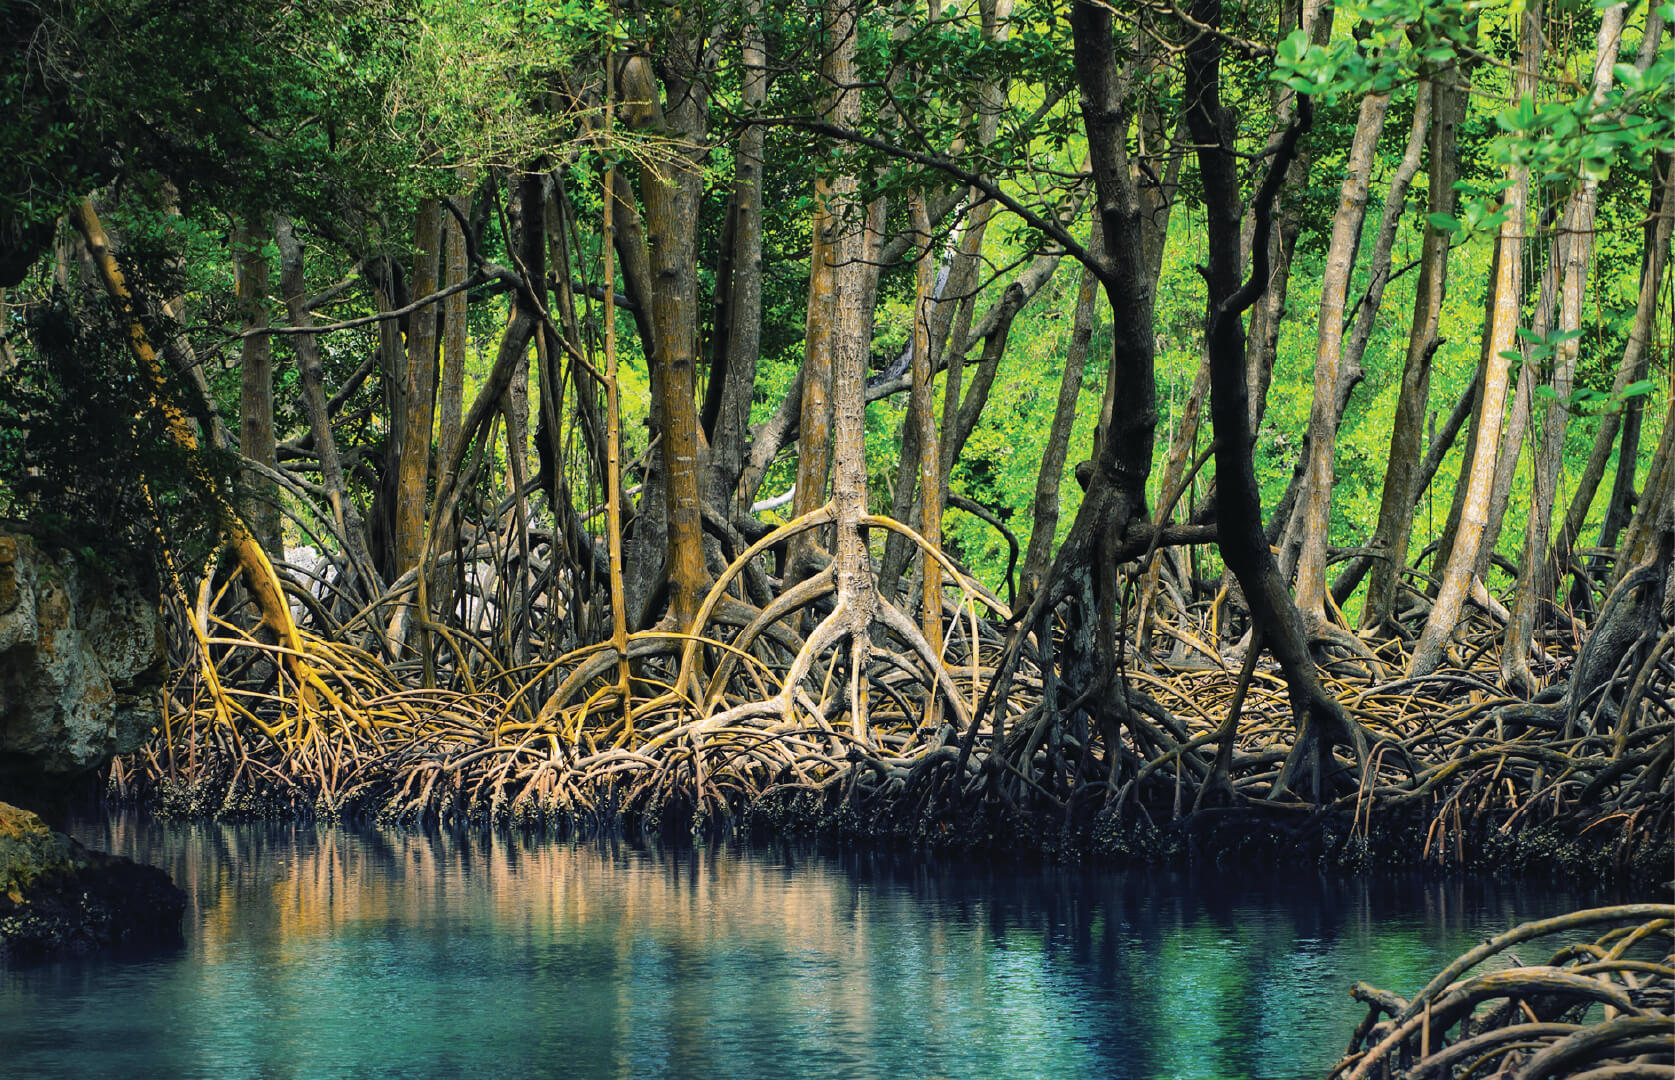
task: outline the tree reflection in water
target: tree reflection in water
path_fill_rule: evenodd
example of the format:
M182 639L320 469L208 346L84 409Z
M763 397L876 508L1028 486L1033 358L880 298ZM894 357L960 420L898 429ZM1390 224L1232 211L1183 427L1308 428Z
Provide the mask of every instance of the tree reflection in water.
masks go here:
M1324 1075L1362 1012L1347 994L1352 980L1411 990L1458 952L1498 928L1607 898L1500 884L1088 869L943 860L926 854L828 853L794 845L650 851L619 843L569 844L530 837L391 833L299 824L171 824L119 816L84 827L82 839L165 867L190 894L186 946L172 953L0 972L0 1034L9 1076L106 1075L729 1077L1291 1077Z

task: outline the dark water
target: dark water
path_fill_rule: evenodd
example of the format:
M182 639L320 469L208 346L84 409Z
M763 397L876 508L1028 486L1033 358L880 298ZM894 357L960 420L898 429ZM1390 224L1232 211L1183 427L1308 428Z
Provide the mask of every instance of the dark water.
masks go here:
M0 1077L631 1077L1286 1078L1324 1076L1362 1013L1347 993L1356 978L1408 994L1456 954L1503 926L1607 899L1552 886L1327 881L1307 873L1264 877L1027 867L782 848L654 853L623 846L361 832L322 827L183 825L115 817L80 828L81 839L166 867L190 894L186 945L160 953L0 971Z

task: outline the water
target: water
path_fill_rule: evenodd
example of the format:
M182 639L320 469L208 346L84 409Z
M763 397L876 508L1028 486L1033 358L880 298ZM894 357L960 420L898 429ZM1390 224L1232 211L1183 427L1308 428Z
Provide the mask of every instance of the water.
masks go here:
M1500 928L1610 898L1527 886L1328 881L1306 873L1267 877L1030 867L785 848L657 853L616 845L408 835L310 826L173 824L119 816L78 828L82 840L165 867L190 895L184 947L0 972L0 1077L435 1077L1004 1078L1323 1077L1363 1011L1347 994L1356 978L1406 995L1457 954Z

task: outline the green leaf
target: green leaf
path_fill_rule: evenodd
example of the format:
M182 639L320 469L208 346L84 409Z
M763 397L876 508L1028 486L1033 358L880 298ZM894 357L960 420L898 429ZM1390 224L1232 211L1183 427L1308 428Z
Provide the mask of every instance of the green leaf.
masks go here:
M1429 225L1439 232L1456 233L1460 232L1462 227L1460 221L1451 214L1443 213L1434 213L1427 215L1426 219Z

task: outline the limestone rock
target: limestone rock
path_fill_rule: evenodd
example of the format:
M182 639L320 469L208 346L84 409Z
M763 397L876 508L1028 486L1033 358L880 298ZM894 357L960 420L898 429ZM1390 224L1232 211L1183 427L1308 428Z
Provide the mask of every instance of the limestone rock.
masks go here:
M73 776L94 769L114 755L138 748L158 721L164 661L163 628L156 601L135 582L122 580L72 554L48 551L31 537L0 528L0 792L13 780Z

